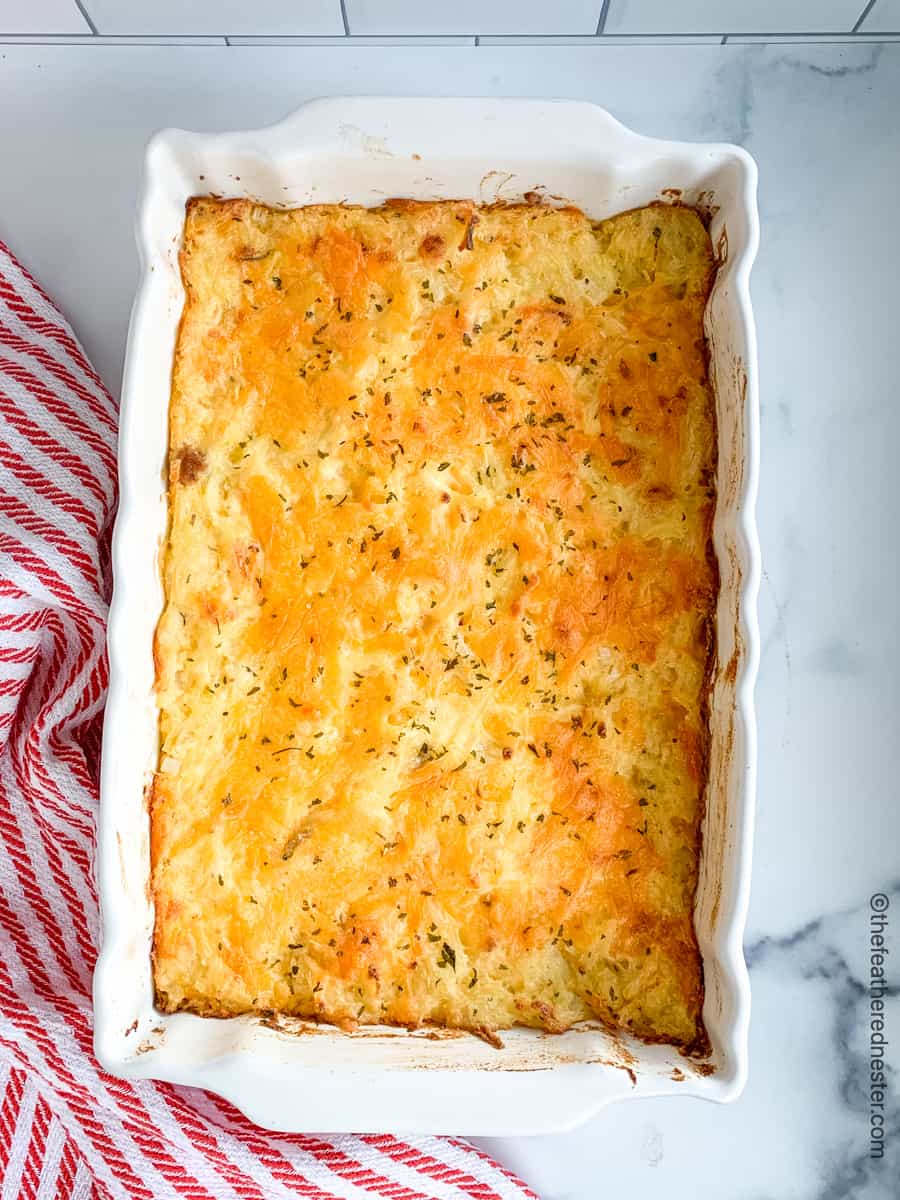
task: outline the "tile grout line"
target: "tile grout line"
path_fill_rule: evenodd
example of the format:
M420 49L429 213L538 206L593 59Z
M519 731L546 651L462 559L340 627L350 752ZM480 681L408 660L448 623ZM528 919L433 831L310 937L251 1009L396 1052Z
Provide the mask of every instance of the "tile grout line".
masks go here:
M764 31L733 31L729 34L719 35L712 31L702 32L695 31L685 32L672 32L656 34L635 34L607 35L608 38L631 38L636 45L639 41L654 42L663 42L669 39L689 37L720 37L727 39L748 37L771 38L794 38L799 39L825 37L849 37L859 31L859 20L851 31L842 30ZM860 18L861 22L877 0L870 0L868 7ZM564 36L570 35L523 35L531 36L536 40L543 37ZM497 36L523 36L511 34ZM893 32L889 32L886 36L894 36ZM596 37L596 35L585 35L585 37Z
M230 44L226 35L140 35L64 34L10 34L0 33L0 46L40 46L51 47L72 46L77 47L92 44L125 48L133 46L160 48L176 45L190 47L217 47Z
M76 6L89 28L91 35L98 36L98 29L86 8L83 0L73 0Z
M346 0L340 0L340 9L344 31L344 35L347 37L351 36L349 21L346 4Z
M122 42L119 35L102 35L91 22L90 34L11 34L0 32L0 45L83 45L94 41L98 44L129 45L198 45L221 44L237 49L258 42L276 46L283 42L287 47L296 38L302 39L302 44L314 45L317 41L376 44L380 42L393 45L419 42L430 35L262 35L235 40L237 35L212 34L196 35L147 35L145 40L139 34ZM774 39L772 44L789 41L798 44L820 44L809 40L819 38L847 44L897 40L900 36L900 30L868 34L857 28L877 0L871 0L854 28L848 32L823 33L808 31L797 33L735 33L723 35L705 34L655 34L634 35L627 44L635 47L652 45L659 46L685 44L683 39L693 37L709 39L719 37L718 45L738 44L748 37L763 45L767 39ZM503 38L514 39L517 44L551 45L557 38L578 37L578 45L622 46L618 35L508 35L490 35L491 45L504 45ZM443 40L459 43L471 41L474 46L485 47L485 35L445 35L431 39L438 43ZM73 0L80 9L82 0Z
M860 29L861 25L870 13L876 2L876 0L868 0L868 1L861 14L855 24L852 28L851 33L857 33Z
M759 39L791 39L801 42L811 39L824 38L860 40L852 35L862 32L855 28L850 31L826 31L814 30L771 32L751 32L741 31L723 35L713 32L696 32L653 34L613 35L583 34L521 34L511 33L484 35L492 38L494 42L502 38L514 38L521 42L539 44L567 38L577 39L580 44L593 44L622 45L623 40L629 45L682 45L682 39L691 38L719 39L718 44L722 45L740 39L752 37ZM894 38L900 34L900 30L867 35L873 38Z
M773 39L773 44L777 44L779 40L791 39L796 42L807 42L811 45L819 43L808 39L817 39L824 38L836 40L845 39L849 42L857 42L864 45L864 39L853 35L860 34L871 37L876 40L880 38L895 38L900 31L891 31L875 33L870 35L856 27L849 31L831 31L825 32L815 31L767 33L733 33L724 36L723 42L731 43L738 39L750 38L761 39ZM871 0L870 8L877 0ZM665 35L649 35L653 36L667 36ZM860 19L864 19L866 12Z
M604 31L608 16L611 0L603 0L595 32L595 36L601 36Z

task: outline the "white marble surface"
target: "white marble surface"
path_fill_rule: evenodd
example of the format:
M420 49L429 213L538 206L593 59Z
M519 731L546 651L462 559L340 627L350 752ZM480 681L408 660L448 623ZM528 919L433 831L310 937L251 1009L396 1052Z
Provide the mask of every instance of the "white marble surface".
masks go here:
M593 99L642 132L675 137L735 140L747 146L759 161L763 243L752 284L760 341L763 459L759 513L766 572L761 596L760 779L753 889L747 940L754 995L750 1083L742 1100L725 1109L690 1100L639 1101L608 1108L587 1126L563 1136L490 1142L487 1147L529 1180L543 1200L598 1200L606 1196L775 1200L889 1200L900 1196L900 811L894 756L900 728L900 647L897 636L900 403L897 200L900 189L900 45L865 46L310 48L0 46L0 234L59 299L111 389L118 389L128 313L137 272L131 229L143 142L166 123L208 129L267 123L309 96L333 93L541 94ZM885 999L892 1089L887 1101L888 1152L881 1162L868 1159L868 899L874 891L890 895L891 994Z

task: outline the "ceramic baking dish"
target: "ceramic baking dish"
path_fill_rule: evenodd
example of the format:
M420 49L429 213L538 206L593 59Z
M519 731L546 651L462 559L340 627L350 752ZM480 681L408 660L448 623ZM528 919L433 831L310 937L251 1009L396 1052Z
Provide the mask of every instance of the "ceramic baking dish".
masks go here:
M119 447L121 500L114 541L115 588L109 623L110 684L103 745L98 873L103 917L103 945L94 980L96 1054L107 1070L128 1078L153 1078L212 1089L230 1099L259 1124L282 1130L432 1132L490 1135L535 1133L571 1127L612 1099L668 1093L731 1101L741 1091L746 1076L749 989L741 942L748 896L755 775L755 732L752 698L758 651L756 604L759 563L754 517L758 446L755 338L747 283L758 240L755 164L735 146L664 142L632 134L598 106L570 101L347 98L314 101L270 129L210 136L165 130L149 145L137 234L144 271L128 337ZM711 214L711 231L721 262L707 315L719 434L718 501L714 538L721 571L716 672L711 703L712 757L696 918L706 980L704 1019L713 1047L707 1062L697 1063L662 1045L649 1046L587 1026L557 1036L523 1028L504 1033L499 1051L468 1035L369 1028L351 1034L298 1021L163 1015L154 1008L150 961L153 914L148 892L149 850L146 792L158 756L152 637L162 603L158 550L166 527L164 470L172 357L183 297L177 261L186 201L192 195L250 196L274 206L343 201L374 205L389 197L518 200L536 190L553 203L572 202L597 219L654 201L699 203Z

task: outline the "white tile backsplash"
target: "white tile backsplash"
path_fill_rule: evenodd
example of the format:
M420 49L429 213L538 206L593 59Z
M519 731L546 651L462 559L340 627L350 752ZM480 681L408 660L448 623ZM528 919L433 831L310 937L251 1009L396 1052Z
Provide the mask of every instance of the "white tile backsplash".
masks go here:
M624 45L647 41L675 45L711 41L772 41L780 37L799 41L844 38L862 41L883 37L893 41L900 32L900 0L878 0L866 10L866 0L554 0L454 0L454 4L429 0L271 0L0 0L0 40L101 39L129 38L133 40L226 39L233 45L252 38L259 44L302 44L305 39L372 45L424 43L470 43L515 45L543 38L549 44L592 44L600 27L600 45Z
M430 36L386 35L384 36L356 36L351 39L344 37L272 37L232 36L228 37L228 44L232 46L321 46L352 45L356 47L395 48L407 46L419 47L424 46L475 46L475 36Z
M90 34L90 28L73 0L0 0L0 34Z
M223 36L151 35L115 35L99 36L87 32L76 34L0 34L0 45L75 46L102 47L131 46L146 47L167 46L212 46L221 47L227 45L227 39Z
M340 0L85 0L85 6L100 34L141 35L341 35L344 31Z
M594 34L602 6L601 0L555 0L554 4L543 0L456 0L451 4L429 0L346 0L351 34L464 34Z
M865 5L865 0L611 0L604 29L607 34L763 33L834 32L850 32Z
M734 35L727 38L727 45L817 45L826 44L845 46L900 41L900 34L884 34L860 32L854 34L841 33L833 34Z
M876 3L863 22L860 31L867 33L900 32L900 0L876 0Z
M511 45L533 46L538 45L565 45L592 46L596 47L650 45L658 43L668 45L721 45L722 35L672 35L659 39L652 39L642 36L611 36L605 37L570 35L527 36L506 35L480 36L479 41L482 46Z

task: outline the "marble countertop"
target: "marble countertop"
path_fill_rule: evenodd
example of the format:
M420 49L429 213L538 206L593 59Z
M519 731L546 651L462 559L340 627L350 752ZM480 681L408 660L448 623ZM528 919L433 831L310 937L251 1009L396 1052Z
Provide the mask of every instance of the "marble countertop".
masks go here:
M760 729L759 799L752 896L746 942L753 992L749 1085L731 1107L670 1098L619 1103L568 1135L484 1142L546 1200L598 1200L606 1195L729 1200L886 1200L900 1196L900 804L891 754L900 736L900 644L897 634L900 407L897 202L900 188L900 44L753 46L292 47L0 45L0 235L60 302L110 389L117 390L137 265L131 229L144 142L161 125L220 129L269 123L309 96L343 93L538 95L593 99L640 132L674 138L737 141L759 161L762 245L752 284L760 347L762 454L759 521L765 568L760 600L762 659L757 698ZM884 1102L885 1157L870 1159L870 896L887 896L888 988L883 1000L891 1085Z

